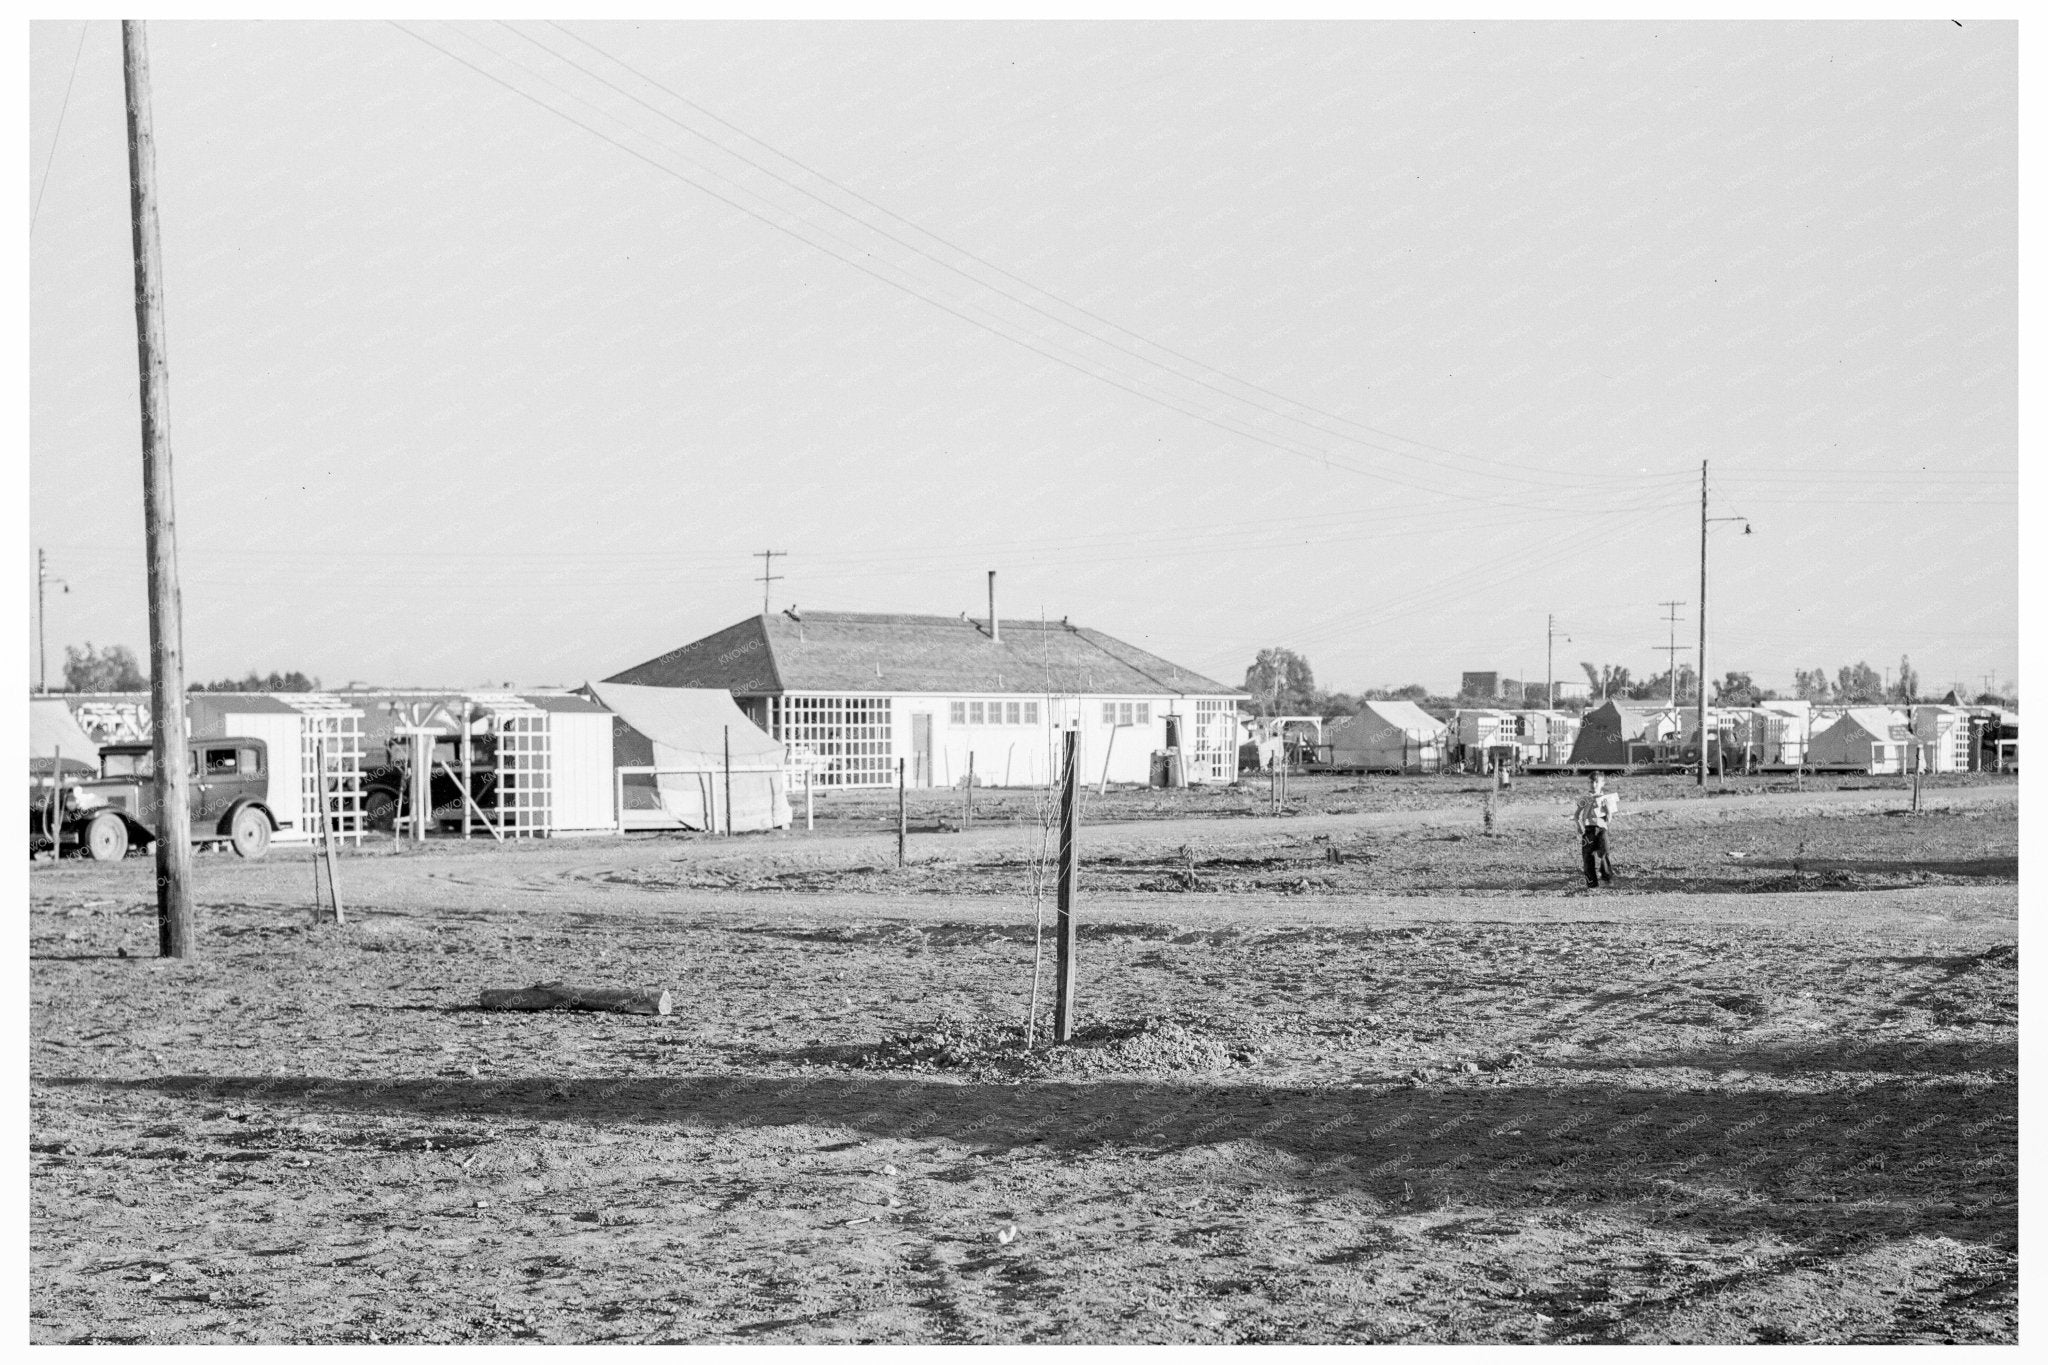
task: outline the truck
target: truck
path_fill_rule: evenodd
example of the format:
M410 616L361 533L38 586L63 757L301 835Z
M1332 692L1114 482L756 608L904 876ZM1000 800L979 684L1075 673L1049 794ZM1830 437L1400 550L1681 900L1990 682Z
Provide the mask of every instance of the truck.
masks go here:
M146 848L158 838L159 811L151 745L144 743L116 743L99 749L99 776L56 786L45 781L30 789L30 851L78 852L96 861L119 861L133 848ZM269 754L262 739L233 737L189 741L189 805L192 843L204 846L225 844L241 857L255 859L265 855L278 824L267 802Z

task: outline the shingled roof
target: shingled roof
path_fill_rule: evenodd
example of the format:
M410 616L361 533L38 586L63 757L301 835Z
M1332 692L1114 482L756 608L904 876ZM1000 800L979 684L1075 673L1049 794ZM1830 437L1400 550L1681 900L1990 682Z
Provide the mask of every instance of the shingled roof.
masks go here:
M1242 692L1096 631L1059 622L1001 620L999 640L991 640L984 620L942 616L810 611L795 619L786 613L753 617L603 680L610 683L724 689L739 696L799 693L874 693L1160 695L1244 696Z

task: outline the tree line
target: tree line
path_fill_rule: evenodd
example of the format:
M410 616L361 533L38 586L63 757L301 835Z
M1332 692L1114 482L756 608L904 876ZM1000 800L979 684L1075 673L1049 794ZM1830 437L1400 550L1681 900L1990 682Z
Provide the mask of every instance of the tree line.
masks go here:
M97 649L88 641L84 646L65 646L64 676L67 689L74 692L129 692L147 690L149 681L132 649L118 644ZM252 671L243 678L188 682L187 692L308 692L320 689L320 679L297 671L260 674Z
M1261 649L1246 672L1243 687L1255 712L1262 715L1354 715L1366 700L1406 700L1449 707L1484 701L1523 705L1524 697L1478 698L1433 695L1421 684L1348 693L1318 689L1310 662L1292 649L1274 647ZM1793 698L1835 705L1909 705L1930 699L1922 693L1920 677L1907 656L1902 656L1896 676L1890 678L1864 661L1841 666L1831 678L1825 669L1796 670ZM1698 703L1699 675L1689 664L1636 679L1625 665L1581 663L1595 700L1658 702ZM1759 686L1748 672L1732 670L1710 684L1710 705L1749 706L1781 697L1777 691ZM2016 699L1987 691L1974 696L1975 704L2016 706ZM1542 692L1542 684L1531 684L1531 695Z

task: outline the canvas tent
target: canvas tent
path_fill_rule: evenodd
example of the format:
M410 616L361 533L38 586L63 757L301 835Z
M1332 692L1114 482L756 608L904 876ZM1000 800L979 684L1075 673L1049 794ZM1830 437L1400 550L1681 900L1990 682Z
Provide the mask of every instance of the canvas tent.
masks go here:
M61 754L66 779L98 775L98 743L79 726L68 704L62 699L32 699L29 756L29 775L46 779L54 771L56 760Z
M726 690L594 683L590 692L615 714L613 760L620 771L620 824L622 829L727 829L726 745L730 743L730 829L735 832L787 828L791 822L783 746L747 718Z
M1905 772L1905 754L1912 737L1910 728L1886 707L1854 707L1846 711L1840 718L1811 736L1807 763L1816 768L1852 769L1877 774Z
M1625 707L1613 700L1585 713L1574 742L1568 764L1572 766L1621 768L1631 763L1630 745L1659 743L1671 739L1677 728L1675 716L1671 711L1655 708Z
M1449 733L1448 727L1411 702L1374 700L1363 703L1359 713L1341 720L1327 730L1319 751L1328 767L1409 772L1439 772L1443 767Z

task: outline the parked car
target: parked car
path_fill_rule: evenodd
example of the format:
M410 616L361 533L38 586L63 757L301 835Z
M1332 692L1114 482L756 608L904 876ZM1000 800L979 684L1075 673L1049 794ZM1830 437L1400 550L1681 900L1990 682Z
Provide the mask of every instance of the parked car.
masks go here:
M62 786L61 804L52 807L53 788L32 786L29 816L31 851L54 848L60 855L76 850L97 861L118 861L132 848L145 848L158 838L159 811L151 745L129 742L101 747L99 776ZM260 858L266 852L278 823L268 805L268 756L265 741L253 738L191 740L189 747L191 841L198 845L227 844L242 858Z
M395 822L411 815L410 757L408 747L396 742L388 749L386 761L366 773L363 782L365 824L371 830L390 831ZM436 736L428 797L434 822L442 826L460 826L464 808L459 774L462 770L459 736ZM470 796L476 807L489 821L498 819L498 785L496 736L485 734L471 736Z

